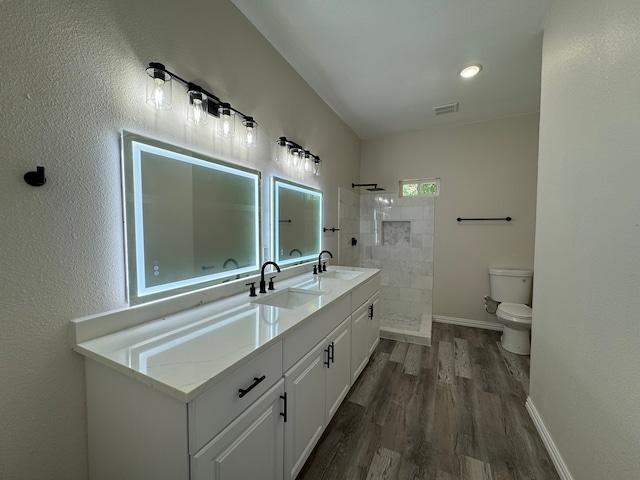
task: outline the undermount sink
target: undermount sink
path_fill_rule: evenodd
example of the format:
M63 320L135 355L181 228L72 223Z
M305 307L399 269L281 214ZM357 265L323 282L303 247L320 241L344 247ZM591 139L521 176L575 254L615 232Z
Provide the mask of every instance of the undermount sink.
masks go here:
M251 303L271 306L289 309L294 309L302 306L318 298L324 292L307 290L296 288L288 288L276 293L269 294L268 296L254 300Z
M363 273L362 272L351 270L329 270L322 273L321 276L327 278L332 278L344 280L350 280L355 278Z

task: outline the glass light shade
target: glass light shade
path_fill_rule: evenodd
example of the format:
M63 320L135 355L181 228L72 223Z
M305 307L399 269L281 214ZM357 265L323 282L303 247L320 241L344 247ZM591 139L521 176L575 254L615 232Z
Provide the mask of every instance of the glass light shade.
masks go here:
M307 172L311 172L313 169L313 163L311 155L309 151L305 151L304 154L304 170Z
M313 171L314 176L321 176L321 160L318 158L316 158L314 162L314 166Z
M196 125L206 125L208 121L208 111L207 107L208 99L205 94L197 90L190 90L187 92L188 100L187 120Z
M258 125L252 117L246 117L243 122L244 130L243 138L241 144L248 148L256 147L258 138Z
M284 163L288 163L289 159L289 155L286 137L280 137L276 143L276 162Z
M291 148L289 151L290 160L290 164L298 169L301 165L300 149L296 148Z
M172 83L170 74L166 72L161 64L151 64L146 70L148 76L147 80L146 99L147 104L159 110L170 109L171 107L172 93Z
M231 109L229 103L221 103L218 110L219 116L217 126L217 133L221 136L227 138L233 137L235 134L235 111Z

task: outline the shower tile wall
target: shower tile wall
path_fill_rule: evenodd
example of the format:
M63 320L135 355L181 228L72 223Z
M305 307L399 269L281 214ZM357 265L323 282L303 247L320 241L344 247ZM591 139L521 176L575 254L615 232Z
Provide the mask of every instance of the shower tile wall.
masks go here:
M377 194L360 196L360 265L364 267L381 268L381 297L380 301L381 329L403 333L413 333L430 338L432 306L433 269L434 197L424 197L400 198L395 194Z
M360 224L360 195L349 190L340 187L339 190L339 244L339 264L346 266L360 266L360 236L359 232ZM352 237L358 240L357 245L353 246L351 241Z

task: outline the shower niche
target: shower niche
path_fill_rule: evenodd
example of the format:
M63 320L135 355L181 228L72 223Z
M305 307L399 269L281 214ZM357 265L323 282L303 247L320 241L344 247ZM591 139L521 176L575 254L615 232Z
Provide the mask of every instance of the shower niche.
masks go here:
M407 246L411 245L410 237L411 237L411 221L382 221L382 245Z

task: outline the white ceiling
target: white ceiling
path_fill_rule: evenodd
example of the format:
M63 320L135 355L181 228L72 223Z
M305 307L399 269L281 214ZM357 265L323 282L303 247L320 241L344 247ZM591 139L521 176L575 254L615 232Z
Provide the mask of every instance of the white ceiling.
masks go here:
M542 25L555 0L231 0L239 9L335 112L363 139L400 132L421 130L437 125L464 123L539 111ZM474 79L461 79L458 71L470 63L481 63L484 69ZM433 107L459 101L459 112L435 117Z

